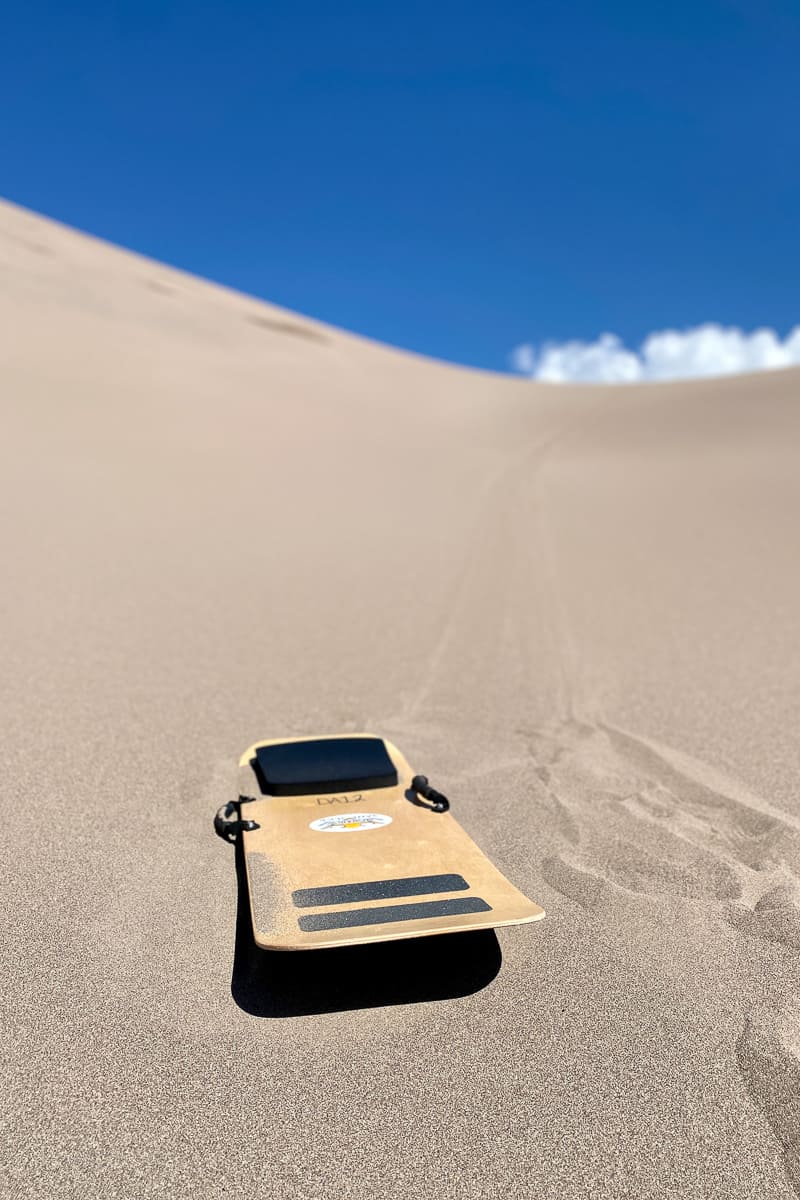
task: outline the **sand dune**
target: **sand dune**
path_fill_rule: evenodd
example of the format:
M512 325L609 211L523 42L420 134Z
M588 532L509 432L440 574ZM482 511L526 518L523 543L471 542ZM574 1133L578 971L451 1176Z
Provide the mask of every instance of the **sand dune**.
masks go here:
M798 801L800 702L800 371L641 388L554 388L452 367L388 349L118 250L7 204L0 208L0 340L4 841L4 1163L8 1196L542 1197L785 1199L800 1193L800 809ZM514 883L545 905L548 920L532 927L275 962L249 944L233 850L213 837L210 815L236 788L236 758L256 738L364 728L387 735L450 796L459 819Z

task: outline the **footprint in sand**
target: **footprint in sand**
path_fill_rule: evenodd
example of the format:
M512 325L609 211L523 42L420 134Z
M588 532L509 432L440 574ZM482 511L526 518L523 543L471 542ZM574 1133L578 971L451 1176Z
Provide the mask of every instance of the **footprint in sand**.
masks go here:
M662 844L657 853L650 853L640 842L631 841L624 843L617 837L605 839L595 839L590 849L592 867L570 855L556 855L542 862L542 873L546 882L587 909L597 908L600 901L608 899L614 888L633 893L650 896L672 896L693 899L737 899L741 894L741 884L733 871L710 855L695 855L689 861L681 848L671 855Z
M261 314L247 314L246 321L252 325L281 334L322 343L328 340L324 334L314 328L294 322L286 321L267 317Z
M572 848L551 856L542 864L545 880L585 908L594 908L618 889L640 894L727 902L761 895L754 910L746 904L728 905L723 916L742 931L788 945L800 945L800 914L793 886L786 886L786 877L800 879L800 836L792 821L736 786L711 776L710 769L609 726L572 721L525 733L535 770L558 811L558 822Z
M800 951L800 899L796 884L783 884L770 889L758 901L752 909L744 905L732 905L726 916L732 927L751 936Z
M792 1187L800 1196L800 1000L794 998L787 1006L778 1010L762 1010L750 1016L737 1045L737 1060L743 1079L754 1102L763 1113L781 1147L786 1174Z

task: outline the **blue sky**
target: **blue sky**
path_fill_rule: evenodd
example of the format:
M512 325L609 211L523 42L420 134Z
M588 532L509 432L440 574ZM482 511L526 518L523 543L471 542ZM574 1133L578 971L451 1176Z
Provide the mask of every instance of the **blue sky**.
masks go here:
M608 330L635 346L652 331L701 325L771 326L783 337L800 318L800 12L797 0L675 0L671 3L577 0L477 3L358 0L286 2L12 2L0 17L0 187L6 197L121 244L314 316L428 354L503 371L518 344L591 340Z

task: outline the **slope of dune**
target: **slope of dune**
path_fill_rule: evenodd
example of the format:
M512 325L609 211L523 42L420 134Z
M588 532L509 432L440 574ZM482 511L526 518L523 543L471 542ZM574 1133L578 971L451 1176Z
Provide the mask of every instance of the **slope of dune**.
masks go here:
M800 665L800 372L646 387L554 388L447 366L373 344L87 238L11 205L0 206L0 485L4 824L4 1170L10 1197L482 1197L787 1199L799 1193L800 965ZM274 962L249 944L234 854L210 829L213 810L234 794L238 753L260 737L364 729L386 734L451 797L457 817L511 880L548 909L543 924L498 932Z

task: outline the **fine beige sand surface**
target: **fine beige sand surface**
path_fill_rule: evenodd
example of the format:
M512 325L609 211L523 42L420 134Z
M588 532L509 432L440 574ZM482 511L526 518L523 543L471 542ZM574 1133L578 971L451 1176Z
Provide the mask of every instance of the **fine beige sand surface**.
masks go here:
M2 1195L11 1197L542 1198L606 1197L789 1200L800 1192L800 372L648 387L568 389L462 370L380 347L92 240L10 205L0 206L0 438L3 848ZM545 922L521 928L297 956L257 954L249 939L234 849L214 837L210 817L235 792L237 756L256 739L362 729L385 734L451 798L457 818L514 883L548 910Z

